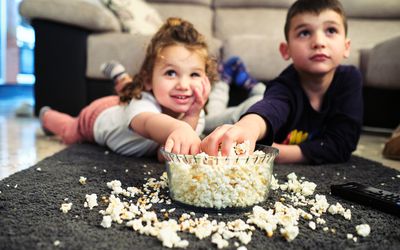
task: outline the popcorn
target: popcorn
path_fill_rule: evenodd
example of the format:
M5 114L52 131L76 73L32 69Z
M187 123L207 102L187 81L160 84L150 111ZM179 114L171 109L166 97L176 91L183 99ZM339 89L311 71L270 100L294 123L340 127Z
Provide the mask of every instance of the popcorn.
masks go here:
M311 229L314 230L316 229L316 223L314 221L310 221L309 224L308 224Z
M264 201L268 194L271 181L273 160L274 156L269 156L260 151L255 151L254 155L246 157L210 157L204 153L194 156L192 161L185 159L173 159L168 162L169 186L172 198L183 203L200 207L208 207L220 209L228 207L247 207ZM249 142L245 142L234 146L235 154L249 152Z
M363 237L367 237L370 233L370 229L371 230L369 225L367 224L359 224L361 225L357 225L356 228L357 234Z
M97 200L97 196L96 194L92 194L90 195L86 194L86 200L84 204L84 207L89 207L90 211L93 207L98 206Z
M82 176L80 176L79 181L81 185L85 185L86 183L87 178Z
M71 210L72 206L72 203L62 203L60 209L63 213L67 213Z
M252 211L245 214L247 220L238 219L231 221L223 221L211 220L207 214L202 217L196 218L196 213L190 212L178 215L174 207L164 207L158 210L158 206L151 206L156 203L171 204L171 200L159 190L169 187L166 172L158 180L150 177L145 178L147 182L141 188L133 187L123 188L121 182L117 180L107 182L107 187L111 189L110 196L102 196L102 205L108 204L106 209L98 212L103 215L100 225L104 228L112 227L112 222L122 223L127 220L126 225L138 233L155 237L161 241L163 246L171 248L187 248L190 242L179 237L178 232L191 233L199 239L208 239L219 248L229 247L230 242L234 242L234 247L238 249L246 249L245 245L251 241L253 232L256 227L264 231L267 237L272 237L277 230L289 242L294 240L299 235L299 225L302 227L307 226L313 230L321 230L335 234L336 228L318 226L328 224L322 216L327 212L332 215L339 214L347 219L351 219L351 211L338 203L330 205L324 195L317 194L312 198L316 187L314 183L298 179L295 173L289 173L287 183L281 184L270 174L269 182L274 182L274 186L283 190L282 187L287 190L271 208L267 209L254 204ZM229 196L238 185L241 191L246 191L246 178L252 171L243 167L244 163L238 160L235 165L230 161L214 165L215 171L195 172L194 168L202 168L201 164L182 166L181 171L185 174L192 173L192 178L188 184L199 183L208 180L204 183L211 186L199 186L205 188L199 193L199 197L212 202L215 208L222 207L233 195ZM97 194L87 195L84 206L92 208L97 205ZM369 235L371 228L366 224L356 226L357 234L364 237ZM207 193L207 189L218 187L223 191L217 191ZM346 237L356 242L358 238L348 233ZM211 182L213 177L221 177L221 182ZM248 197L237 194L236 198L248 199ZM254 161L252 167L256 169L258 162ZM307 221L306 223L299 223L300 220ZM229 186L233 181L235 185ZM188 196L193 195L188 191Z
M112 223L112 219L111 216L107 215L105 217L104 215L101 223L101 226L104 228L110 228Z
M284 236L287 241L291 241L296 238L299 232L299 228L296 226L287 226L289 227L282 228L280 231L283 236Z

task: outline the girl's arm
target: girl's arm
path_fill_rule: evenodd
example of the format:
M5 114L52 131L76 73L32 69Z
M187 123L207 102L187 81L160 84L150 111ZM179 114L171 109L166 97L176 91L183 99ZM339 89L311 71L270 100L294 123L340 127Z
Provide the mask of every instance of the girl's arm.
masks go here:
M161 145L165 145L165 150L170 152L182 154L196 154L200 152L200 138L190 125L183 121L174 118L166 114L149 112L144 112L135 116L130 123L130 128L137 133L144 137L154 140Z

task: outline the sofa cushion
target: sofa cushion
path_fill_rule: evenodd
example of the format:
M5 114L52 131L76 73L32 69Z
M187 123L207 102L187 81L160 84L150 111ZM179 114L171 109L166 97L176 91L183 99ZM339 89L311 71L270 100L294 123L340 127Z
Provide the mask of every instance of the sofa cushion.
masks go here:
M290 62L283 59L280 55L278 48L279 44L271 40L267 35L239 35L233 36L226 40L223 49L223 58L226 60L233 56L238 56L243 60L250 75L259 80L270 80L276 77ZM270 49L275 47L277 49Z
M152 3L165 3L172 4L170 3L179 4L195 4L200 5L211 6L211 4L213 0L147 0L147 2Z
M253 7L259 7L280 8L288 8L296 1L294 0L215 0L214 2L214 6L217 7L239 8L242 7L248 8Z
M139 70L145 56L147 46L151 39L151 35L134 34L117 32L109 32L107 33L94 33L90 35L89 34L87 48L86 77L97 79L105 79L100 69L101 64L111 60L116 60L124 65L130 75L136 74ZM221 40L211 38L209 41L210 52L218 57L218 52L221 46Z
M212 37L213 31L213 12L210 6L201 5L195 4L187 4L179 3L181 4L152 3L151 5L156 9L157 9L161 16L164 21L169 17L179 17L189 21L195 26L198 31L208 37Z
M233 8L215 9L215 36L222 40L228 39L231 36L245 34L258 34L268 36L276 42L284 40L284 33L283 29L285 21L286 9L264 8L241 8L237 9ZM280 43L275 43L276 47Z
M371 86L382 88L393 89L400 89L400 36L395 38L388 40L377 45L370 51L367 69L366 78L366 85Z
M222 41L214 36L213 27L213 10L212 10L208 0L178 0L160 1L151 0L155 2L151 4L154 8L156 8L164 20L168 18L173 16L182 18L189 21L194 25L196 29L206 37L209 47L210 53L217 57L219 56L219 52L222 46Z
M351 41L351 50L350 57L343 62L345 63L354 65L358 67L363 62L360 62L360 54L361 50L368 50L373 48L377 44L389 39L400 36L400 20L366 19L349 19L348 22L349 29L348 36Z
M162 24L161 18L157 11L143 0L101 0L107 8L109 8L116 16L119 20L121 24L123 31L133 34L137 33L144 34L154 34Z
M400 19L400 5L399 0L386 0L382 1L372 0L340 0L345 10L346 14L349 18L364 18L375 19L379 18L384 19Z
M152 36L147 35L147 36L138 34L136 35L128 33L114 32L91 34L88 38L87 65L86 72L86 76L90 78L105 79L100 70L100 65L111 60L116 60L125 66L129 74L133 75L139 70L144 58L147 46Z
M95 31L120 31L121 27L118 21L111 11L104 7L100 1L96 0L76 0L72 1L58 0L23 0L19 6L19 11L22 16L28 19L32 19L37 18L55 21L58 22L73 25Z

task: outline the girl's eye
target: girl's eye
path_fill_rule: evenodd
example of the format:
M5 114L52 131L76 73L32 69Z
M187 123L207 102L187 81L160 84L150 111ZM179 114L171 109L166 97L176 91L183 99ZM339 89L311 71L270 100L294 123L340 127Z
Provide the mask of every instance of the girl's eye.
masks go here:
M173 70L168 70L165 74L168 76L173 77L177 75L175 71Z
M191 74L191 77L200 77L202 76L198 73L195 72Z

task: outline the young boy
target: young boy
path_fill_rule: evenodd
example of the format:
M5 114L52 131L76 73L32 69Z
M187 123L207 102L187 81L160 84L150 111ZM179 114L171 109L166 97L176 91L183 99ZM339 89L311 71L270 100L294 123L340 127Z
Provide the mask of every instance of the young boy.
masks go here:
M339 65L343 59L349 57L350 47L350 41L347 37L347 24L345 14L342 6L338 0L299 0L290 7L287 15L285 27L285 35L286 41L280 44L280 53L285 60L292 59L292 64L287 68L275 79L268 83L266 91L262 100L252 106L244 116L234 125L224 125L218 128L203 140L201 146L203 151L211 155L216 155L220 147L223 155L227 155L233 143L249 140L253 151L256 142L272 145L280 150L280 154L275 161L279 163L303 163L318 164L344 162L348 160L356 147L361 131L363 107L362 98L362 82L360 73L355 67Z

